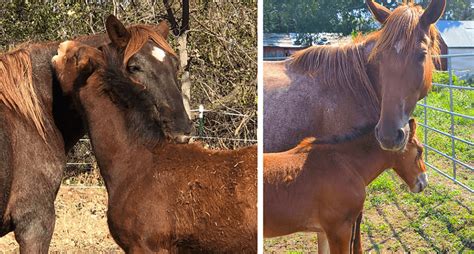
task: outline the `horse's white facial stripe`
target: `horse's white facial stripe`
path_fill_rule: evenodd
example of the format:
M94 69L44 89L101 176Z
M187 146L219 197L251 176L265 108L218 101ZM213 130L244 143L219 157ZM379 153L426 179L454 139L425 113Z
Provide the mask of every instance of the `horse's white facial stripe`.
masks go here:
M160 48L155 46L154 48L153 46L152 54L156 59L162 62L163 62L166 55L165 51L164 50Z
M395 46L395 47L397 54L399 54L404 45L403 41L398 41Z

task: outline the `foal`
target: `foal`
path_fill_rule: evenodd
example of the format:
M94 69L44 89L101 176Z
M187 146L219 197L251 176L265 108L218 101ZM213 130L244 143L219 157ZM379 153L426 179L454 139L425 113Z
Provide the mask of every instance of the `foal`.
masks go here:
M295 148L285 152L264 154L264 237L275 237L303 231L310 232L318 232L318 252L347 253L351 252L351 242L352 228L363 208L365 197L365 187L387 168L393 168L409 187L411 191L416 193L422 191L427 185L427 177L425 173L425 167L422 157L423 148L415 136L416 126L416 121L412 118L409 122L410 131L409 140L405 150L400 152L387 151L380 148L373 131L368 134L363 134L359 137L346 137L349 141L340 143L341 140L318 141L313 138L306 139Z
M72 94L81 109L86 122L93 147L108 193L108 208L107 215L110 232L116 242L128 253L170 252L239 253L257 253L257 190L257 150L255 146L233 151L215 151L207 150L196 144L180 145L170 143L163 139L153 146L141 138L132 135L130 121L136 120L132 111L146 109L146 96L140 96L145 92L136 81L127 79L122 73L119 63L123 60L106 46L102 51L73 42L65 42L60 45L57 56L53 57L53 63L61 83L63 92ZM140 100L141 106L136 108L132 100ZM127 105L122 104L123 100L128 101ZM134 95L136 89L142 91Z

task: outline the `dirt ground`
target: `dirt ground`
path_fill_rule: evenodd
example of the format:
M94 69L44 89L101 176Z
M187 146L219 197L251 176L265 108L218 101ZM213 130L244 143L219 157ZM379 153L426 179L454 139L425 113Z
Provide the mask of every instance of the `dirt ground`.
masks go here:
M60 189L55 203L56 211L56 224L54 233L50 247L50 252L69 253L123 253L113 240L109 233L106 220L106 212L107 196L105 188L101 187L75 187L62 185ZM0 253L19 253L19 248L14 238L13 232L0 239Z

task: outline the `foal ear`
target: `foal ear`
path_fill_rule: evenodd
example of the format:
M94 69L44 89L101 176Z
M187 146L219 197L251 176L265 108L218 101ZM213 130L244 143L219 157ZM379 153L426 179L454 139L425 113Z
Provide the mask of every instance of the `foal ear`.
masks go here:
M113 15L109 15L106 21L106 27L107 33L112 43L116 45L117 47L121 48L125 48L127 45L130 39L130 34L123 24Z
M407 140L412 141L416 133L417 124L415 118L411 118L409 121L409 129L410 127L409 139Z
M371 12L375 18L379 23L384 24L388 17L390 16L391 12L389 9L375 2L373 1L375 0L366 0L366 5L367 3L368 8Z
M168 38L169 32L169 26L166 20L162 20L156 27L156 31L166 39Z
M426 27L434 23L443 15L446 5L446 0L432 0L422 15L420 19L420 22Z

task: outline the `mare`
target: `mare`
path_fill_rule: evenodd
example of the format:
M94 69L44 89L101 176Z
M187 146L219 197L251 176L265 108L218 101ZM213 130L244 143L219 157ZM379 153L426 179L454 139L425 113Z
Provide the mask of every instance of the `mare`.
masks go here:
M416 105L417 101L425 96L431 87L431 77L434 66L432 56L439 55L439 33L433 25L444 12L446 0L432 0L426 10L411 3L402 4L392 11L370 0L366 0L368 7L378 21L383 24L382 28L355 42L345 45L314 46L296 53L289 60L273 62L264 62L264 152L286 151L294 147L305 137L318 136L341 135L348 132L352 129L371 124L375 125L377 141L384 150L403 150L408 140L408 120Z
M0 237L14 230L21 253L47 253L54 228L55 220L54 201L61 182L67 152L85 133L84 124L70 96L64 96L51 64L51 59L57 52L59 42L49 42L22 45L19 49L0 55L0 194ZM127 61L120 65L127 65L127 75L139 81L152 91L156 90L161 83L178 86L174 76L162 74L162 70L155 68L161 55L170 49L162 47L167 44L165 40L169 29L165 21L157 25L139 25L126 28L113 16L109 16L106 22L107 34L99 34L81 37L77 39L88 45L98 46L108 44L118 49L126 55ZM169 104L168 112L160 112L161 120L166 121L165 128L175 130L166 134L180 141L184 141L183 135L188 134L191 126L188 116L182 113L183 104ZM168 96L180 97L179 89L174 89ZM153 128L154 123L150 122L148 127ZM156 97L154 104L162 98Z
M257 253L257 148L253 146L237 150L217 151L208 150L197 144L171 144L157 130L150 136L146 127L151 119L145 116L154 109L153 96L135 80L127 77L125 68L117 67L124 60L113 47L104 47L100 50L70 40L60 45L57 56L52 59L64 92L72 95L79 107L87 125L92 144L108 193L108 205L107 218L111 234L120 247L128 253L172 252L209 253ZM181 97L164 97L172 87L161 86L157 92L163 94L161 104L168 105L182 102ZM173 65L169 59L174 55L165 55L160 65ZM172 68L175 76L177 69Z
M348 135L340 137L320 140L312 138L306 139L296 147L286 152L264 154L264 237L273 237L285 235L297 232L318 232L318 253L353 253L354 249L362 247L357 245L352 248L351 240L353 227L362 211L366 194L365 187L387 168L393 168L409 187L411 191L416 193L422 191L427 185L427 177L425 173L425 167L422 157L422 146L415 136L416 126L415 119L410 119L410 131L406 149L402 151L389 151L381 149L375 137L373 127L359 129Z

